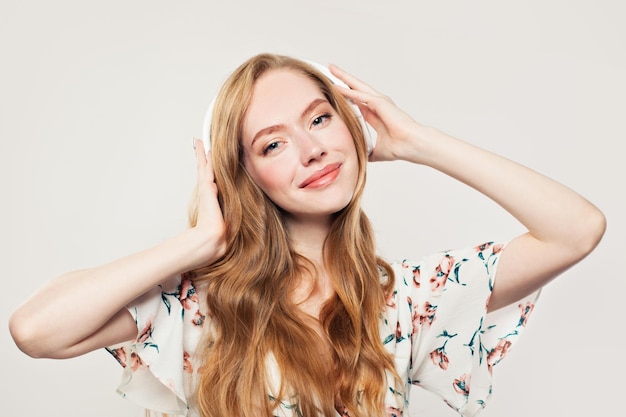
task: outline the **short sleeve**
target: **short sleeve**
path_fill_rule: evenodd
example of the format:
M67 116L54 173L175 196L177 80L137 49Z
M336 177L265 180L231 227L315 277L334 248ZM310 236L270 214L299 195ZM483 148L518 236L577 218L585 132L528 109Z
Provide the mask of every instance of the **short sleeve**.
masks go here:
M185 311L181 298L182 291L186 291L179 277L175 277L143 295L127 307L137 325L138 334L135 340L106 348L117 360L123 368L123 375L117 391L124 397L144 408L174 415L187 415L188 409L184 391L184 377L185 357L183 343L183 326Z
M504 249L502 244L485 243L468 249L442 252L425 258L415 263L404 261L400 269L400 292L405 290L411 316L410 332L411 352L409 371L409 382L439 395L446 403L464 417L474 416L484 407L491 396L493 368L505 357L521 334L533 309L538 293L493 313L487 314L487 307L496 276L498 261Z

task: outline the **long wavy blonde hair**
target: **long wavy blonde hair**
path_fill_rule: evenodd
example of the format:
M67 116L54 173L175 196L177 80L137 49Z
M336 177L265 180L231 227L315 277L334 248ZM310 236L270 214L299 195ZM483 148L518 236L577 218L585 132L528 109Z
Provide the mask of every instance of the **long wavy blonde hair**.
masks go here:
M289 57L270 54L260 54L246 61L226 80L217 97L212 118L211 137L215 177L226 227L227 249L223 257L211 265L193 272L194 280L207 284L207 299L212 328L199 350L203 364L196 401L201 416L232 416L247 417L270 416L280 402L296 408L296 416L334 416L336 402L342 403L352 417L383 415L388 373L395 387L401 386L390 355L385 351L379 333L379 318L385 307L385 298L393 286L394 275L388 264L376 255L372 228L360 205L366 174L367 152L360 123L344 97L337 93L325 76L307 64ZM324 266L331 280L335 295L322 306L319 319L323 334L306 324L294 301L294 290L303 283L302 277L314 275L314 266L295 251L286 229L282 212L251 179L244 167L241 140L242 125L256 81L265 73L277 69L289 69L305 75L317 85L349 129L353 137L359 159L359 174L353 200L335 215L323 248ZM275 387L267 366L269 360L275 360L280 371L280 385ZM197 218L197 203L191 202L190 223L194 226Z

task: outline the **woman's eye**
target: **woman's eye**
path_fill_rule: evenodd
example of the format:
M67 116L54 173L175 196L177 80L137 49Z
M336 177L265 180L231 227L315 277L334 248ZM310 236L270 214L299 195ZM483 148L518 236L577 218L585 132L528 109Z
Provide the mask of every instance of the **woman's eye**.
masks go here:
M277 141L269 143L262 151L262 154L265 155L274 150L278 148L279 144L279 142Z
M323 123L331 118L331 115L327 113L319 116L313 119L312 124L313 127L321 125Z

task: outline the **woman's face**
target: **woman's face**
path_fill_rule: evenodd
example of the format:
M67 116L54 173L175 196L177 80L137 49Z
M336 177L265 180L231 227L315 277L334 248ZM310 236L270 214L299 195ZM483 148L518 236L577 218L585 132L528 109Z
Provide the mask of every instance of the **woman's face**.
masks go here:
M327 217L345 207L353 197L358 175L358 162L354 142L346 125L314 82L302 74L291 70L282 69L269 71L261 76L255 84L251 102L243 122L242 145L244 152L244 164L251 177L273 202L290 214L293 220Z

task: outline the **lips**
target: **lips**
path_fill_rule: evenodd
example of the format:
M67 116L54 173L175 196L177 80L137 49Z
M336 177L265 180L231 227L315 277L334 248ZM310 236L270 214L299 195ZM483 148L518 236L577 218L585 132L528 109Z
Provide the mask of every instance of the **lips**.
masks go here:
M317 188L322 187L334 181L340 172L341 163L333 163L335 164L330 164L319 170L304 180L299 186L301 188Z

